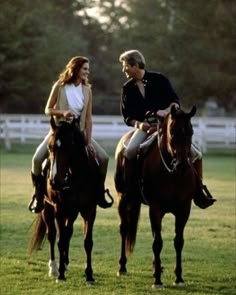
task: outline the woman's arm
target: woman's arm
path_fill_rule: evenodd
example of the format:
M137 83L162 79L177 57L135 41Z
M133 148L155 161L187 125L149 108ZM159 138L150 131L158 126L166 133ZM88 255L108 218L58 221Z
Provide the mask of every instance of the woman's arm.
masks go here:
M68 110L59 110L55 109L59 92L60 90L60 86L59 82L56 82L53 86L48 99L45 109L45 113L46 115L59 117L70 118L73 116L72 112Z
M89 145L91 144L92 138L92 92L90 92L89 100L86 114L85 121L85 136L86 144Z
M88 153L90 153L95 159L96 157L96 151L92 143L92 93L90 89L90 91L89 100L87 110L85 121L85 141L87 148Z

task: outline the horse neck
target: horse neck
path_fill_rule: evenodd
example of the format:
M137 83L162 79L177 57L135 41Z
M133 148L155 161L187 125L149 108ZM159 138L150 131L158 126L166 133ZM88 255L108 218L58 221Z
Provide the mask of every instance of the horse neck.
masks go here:
M88 158L86 153L83 147L80 148L74 152L74 155L72 159L72 174L77 178L86 178L88 175Z

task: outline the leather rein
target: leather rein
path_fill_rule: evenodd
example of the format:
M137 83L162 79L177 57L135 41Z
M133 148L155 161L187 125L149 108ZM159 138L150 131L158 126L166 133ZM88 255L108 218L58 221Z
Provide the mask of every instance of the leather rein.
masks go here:
M175 165L173 165L173 168L170 168L166 162L162 153L161 148L161 144L160 129L160 122L158 118L157 120L157 134L158 148L161 159L163 164L166 169L170 174L174 173L175 169Z

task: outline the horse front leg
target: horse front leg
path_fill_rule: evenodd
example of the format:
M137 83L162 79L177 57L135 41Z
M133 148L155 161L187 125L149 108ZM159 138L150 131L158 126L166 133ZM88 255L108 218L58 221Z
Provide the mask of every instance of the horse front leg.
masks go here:
M65 224L66 220L63 218L57 218L59 233L58 247L59 251L59 273L58 280L65 280L65 269L66 271L65 264L65 256L67 241L66 228Z
M174 283L174 284L179 285L183 285L184 283L184 281L182 275L182 252L184 245L184 229L188 219L189 215L189 213L185 213L181 212L181 214L175 216L175 232L174 245L176 253L176 264L175 271L176 279Z
M55 258L55 251L56 233L56 228L54 222L53 223L48 231L48 239L50 247L50 258L48 264L49 269L48 276L52 277L58 277L59 274L57 264Z
M46 204L42 215L45 225L46 223L46 228L47 238L49 242L49 260L48 264L49 270L48 274L49 276L58 277L59 274L57 264L55 260L55 251L56 233L56 229L54 215L54 210L52 206L48 204Z
M154 274L153 272L154 279L154 283L152 287L155 288L163 288L163 284L161 280L162 269L161 262L161 256L160 258L162 248L163 246L163 242L161 232L161 223L163 216L160 212L159 208L156 208L150 207L150 212L149 210L151 224L153 236L153 244L152 246L154 257L153 265L154 269Z
M76 219L78 215L78 212L74 212L66 221L65 228L65 234L67 238L66 237L65 245L64 260L65 266L65 270L68 271L69 263L69 255L70 241L73 234L73 226Z
M85 215L81 213L82 216L84 220L84 247L86 255L85 275L87 284L93 284L95 283L95 279L93 278L92 259L93 239L93 227L96 215L96 209L95 207L92 211Z

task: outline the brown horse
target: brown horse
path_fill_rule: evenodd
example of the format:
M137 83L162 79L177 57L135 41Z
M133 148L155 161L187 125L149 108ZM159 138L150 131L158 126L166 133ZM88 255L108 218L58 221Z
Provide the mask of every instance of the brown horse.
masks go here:
M92 264L93 232L93 227L96 215L96 208L97 200L95 196L96 178L96 172L93 168L86 151L84 137L78 127L78 123L74 121L71 124L63 122L57 127L52 117L51 122L52 130L48 145L50 163L50 167L47 174L47 185L44 210L38 215L36 224L30 242L30 254L34 250L39 250L46 234L50 245L49 276L55 276L60 280L65 280L65 275L69 262L69 246L73 231L73 225L79 213L83 219L84 231L84 247L86 254L86 258L85 275L87 283L94 283ZM59 238L58 242L59 256L59 269L56 264L54 249L57 231L55 221L57 225Z
M118 210L120 218L121 254L119 261L120 267L118 275L127 274L126 266L127 260L126 254L132 253L135 243L136 236L141 204L146 203L149 207L149 213L153 238L153 247L154 259L153 263L154 269L154 283L153 287L158 288L163 286L161 279L162 268L160 256L163 244L161 232L162 219L166 213L172 213L175 217L175 232L174 245L176 252L176 266L175 271L176 277L175 284L183 284L182 271L182 251L184 244L184 229L189 217L191 208L191 202L196 190L196 174L192 163L190 159L190 150L193 132L191 121L191 117L195 115L196 109L194 106L188 114L182 110L172 107L170 112L162 122L157 121L157 128L156 137L149 151L143 156L141 150L139 156L143 158L141 167L142 181L142 190L138 191L134 189L134 194L125 190L124 167L124 159L123 152L132 132L129 132L122 137L118 144L116 151L117 163L115 177L115 184L118 195Z

